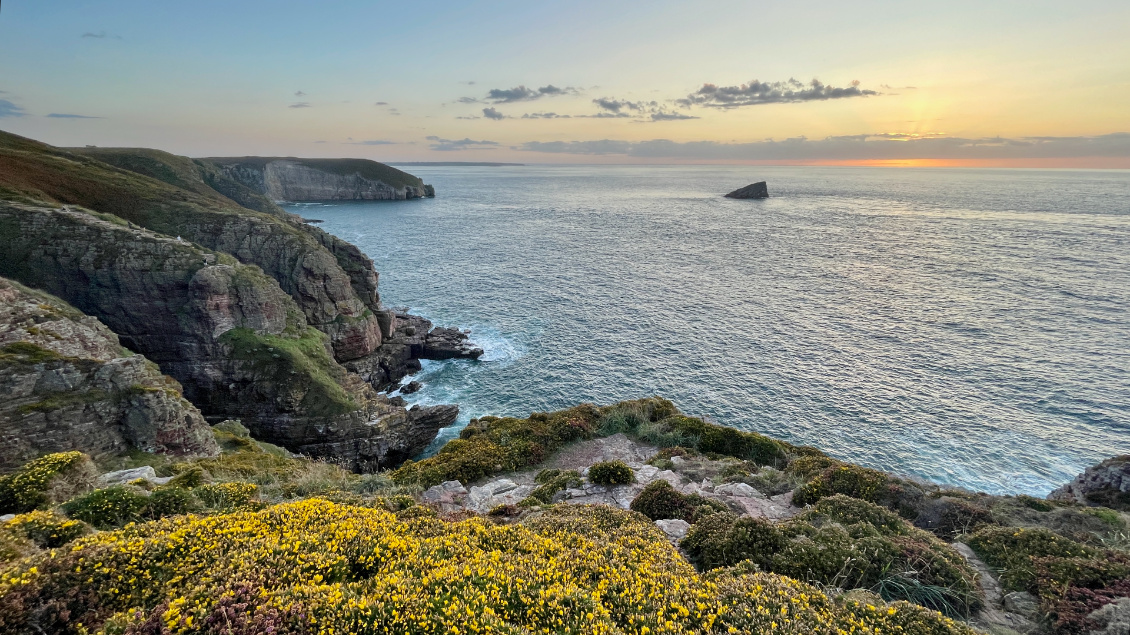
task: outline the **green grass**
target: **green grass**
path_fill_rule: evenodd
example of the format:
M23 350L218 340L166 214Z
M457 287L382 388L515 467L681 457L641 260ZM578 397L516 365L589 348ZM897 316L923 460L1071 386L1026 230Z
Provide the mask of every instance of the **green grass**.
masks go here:
M221 336L220 341L231 348L231 358L251 363L257 373L280 384L288 384L304 391L301 406L304 415L331 416L355 411L359 407L340 383L344 370L333 361L326 350L326 335L310 326L296 336L258 334L247 328L232 329Z

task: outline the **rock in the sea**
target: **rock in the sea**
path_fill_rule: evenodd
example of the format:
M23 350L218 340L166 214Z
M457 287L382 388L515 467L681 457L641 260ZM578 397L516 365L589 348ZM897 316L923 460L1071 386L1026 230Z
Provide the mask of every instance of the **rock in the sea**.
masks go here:
M394 386L407 376L422 370L421 359L478 359L484 351L470 343L467 334L452 328L434 328L430 320L403 312L393 312L392 317L392 328L379 349L369 356L345 362L344 366L359 375L377 389L382 390Z
M1130 510L1130 454L1111 458L1089 468L1070 482L1058 488L1049 494L1048 499L1074 502L1082 504L1099 505L1122 510Z
M177 381L162 374L154 363L122 347L116 335L95 318L86 315L57 298L0 277L0 469L11 469L43 454L77 449L96 458L118 455L132 449L169 454L211 456L220 452L210 429L198 409L183 398Z
M405 395L410 394L416 393L422 388L422 384L418 381L412 381L404 385L399 388L400 393Z
M748 185L733 191L725 195L725 197L738 199L765 198L769 196L766 182L762 181Z

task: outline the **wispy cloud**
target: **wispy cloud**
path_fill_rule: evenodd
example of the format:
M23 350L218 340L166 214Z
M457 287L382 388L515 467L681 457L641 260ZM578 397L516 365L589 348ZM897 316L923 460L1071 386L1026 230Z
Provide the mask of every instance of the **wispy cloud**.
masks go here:
M487 107L482 110L483 116L486 118L494 120L500 120L505 119L508 117L496 109L492 107Z
M444 139L437 136L427 136L426 140L432 142L429 147L433 150L442 151L485 150L489 150L494 149L500 145L498 142L486 140L473 140L469 138L465 138L461 140L456 140Z
M635 142L610 140L560 142L528 142L515 148L531 152L594 155L614 154L642 158L662 158L692 160L763 160L772 161L940 159L1042 159L1096 157L1130 158L1130 132L1087 137L1083 136L1068 137L964 138L942 136L938 133L920 133L885 132L809 139L803 137L742 143L721 143L713 141L678 142L662 139Z
M374 106L387 106L388 104L388 102L383 101L382 101L375 102Z
M689 120L692 119L699 119L699 117L676 112L672 112L658 111L660 112L655 112L650 115L650 120L655 122L662 121Z
M307 102L296 102L298 103L291 104L288 108L294 109L309 108L313 106Z
M23 108L6 99L0 99L0 118L18 117L22 117L27 114Z
M364 140L360 141L349 141L346 143L357 145L373 146L390 145L394 145L398 143L398 142L386 140Z
M548 119L571 118L571 115L564 115L551 112L536 112L534 113L526 113L521 116L522 119Z
M113 39L120 40L124 39L119 35L109 34L103 30L96 32L86 32L81 35L81 38L98 39Z
M529 88L523 85L507 89L489 89L485 100L495 104L537 100L544 97L579 94L579 90L572 87L558 87L551 84L538 88ZM472 103L477 100L467 97L458 100L463 103Z
M824 84L816 79L806 84L791 78L786 81L764 83L756 80L737 86L720 86L708 83L703 85L699 90L676 102L683 107L703 106L727 109L745 106L779 103L792 103L830 100L879 95L877 91L859 88L860 84L857 80L845 87L837 87Z
M637 111L643 111L650 107L657 107L658 103L654 101L648 102L640 101L636 102L611 98L598 98L591 101L606 112L619 113L630 110Z
M294 94L294 96L298 97L302 97L306 95L306 93L305 92L301 90L297 90Z
M102 119L102 117L94 116L89 116L76 114L58 113L51 113L44 116L48 118L67 119Z

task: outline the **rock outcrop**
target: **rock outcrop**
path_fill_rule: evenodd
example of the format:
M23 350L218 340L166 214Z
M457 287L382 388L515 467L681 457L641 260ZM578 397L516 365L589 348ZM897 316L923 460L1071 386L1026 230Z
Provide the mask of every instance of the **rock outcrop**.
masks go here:
M470 343L467 334L456 329L444 328L434 328L430 321L421 317L401 312L393 313L394 329L380 348L373 355L360 359L344 362L345 367L355 372L378 389L385 389L396 385L405 377L421 370L420 359L476 359L483 355L484 351Z
M418 178L386 165L364 159L302 159L290 157L244 157L240 158L210 158L206 160L220 167L225 176L275 201L380 200L402 200L434 196L434 188L425 184Z
M1073 480L1050 493L1047 499L1073 502L1090 505L1100 505L1130 512L1130 455L1123 455L1108 459L1087 469Z
M766 182L762 181L748 185L733 191L725 195L725 197L739 199L766 198L769 196Z
M95 318L87 316L57 298L0 277L0 470L13 469L45 453L78 450L97 458L120 454L131 449L174 455L211 456L220 452L210 429L198 409L183 398L178 382L162 374L154 363L123 348L115 334Z

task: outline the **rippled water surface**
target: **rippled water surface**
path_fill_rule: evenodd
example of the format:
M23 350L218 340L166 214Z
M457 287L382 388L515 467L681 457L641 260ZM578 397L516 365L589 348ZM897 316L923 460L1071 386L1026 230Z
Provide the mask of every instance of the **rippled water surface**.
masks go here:
M1130 451L1130 172L747 167L412 167L440 194L435 200L290 206L293 211L326 221L321 227L359 245L376 263L385 304L407 306L441 324L468 328L488 352L482 361L427 362L416 402L461 404L461 423L484 414L520 415L590 401L601 403L656 394L672 398L684 412L822 449L868 466L985 491L1043 494L1103 457ZM774 198L758 201L728 200L718 194L764 178Z

